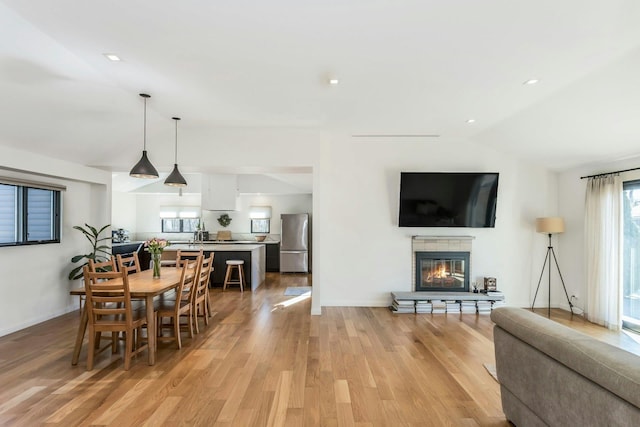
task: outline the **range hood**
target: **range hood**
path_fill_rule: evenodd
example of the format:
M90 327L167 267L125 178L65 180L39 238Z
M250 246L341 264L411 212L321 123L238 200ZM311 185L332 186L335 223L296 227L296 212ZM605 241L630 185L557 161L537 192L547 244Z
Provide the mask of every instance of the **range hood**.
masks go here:
M238 211L238 177L234 174L202 174L201 206L203 210L216 211Z

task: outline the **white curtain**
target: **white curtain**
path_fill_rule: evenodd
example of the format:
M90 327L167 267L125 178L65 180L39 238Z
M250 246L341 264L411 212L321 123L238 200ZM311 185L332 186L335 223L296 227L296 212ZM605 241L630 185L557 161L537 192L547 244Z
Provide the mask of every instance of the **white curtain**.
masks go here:
M621 326L621 263L622 257L621 250L622 218L622 181L618 175L607 175L588 179L585 204L585 241L587 273L586 277L587 287L587 295L585 313L587 320L617 331Z

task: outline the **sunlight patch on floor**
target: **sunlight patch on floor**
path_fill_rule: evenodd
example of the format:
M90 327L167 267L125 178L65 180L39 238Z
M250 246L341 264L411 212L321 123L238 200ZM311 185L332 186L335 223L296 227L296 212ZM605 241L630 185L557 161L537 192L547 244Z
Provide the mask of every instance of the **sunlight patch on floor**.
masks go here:
M305 293L298 296L285 301L274 305L274 307L271 311L275 311L280 308L285 308L292 305L303 301L310 298L311 296L311 291L309 291Z

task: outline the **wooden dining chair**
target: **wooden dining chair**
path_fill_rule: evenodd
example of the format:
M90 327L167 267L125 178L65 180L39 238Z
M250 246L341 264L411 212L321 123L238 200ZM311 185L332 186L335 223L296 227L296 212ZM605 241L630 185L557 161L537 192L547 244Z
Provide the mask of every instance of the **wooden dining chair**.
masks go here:
M120 331L125 333L125 340L124 369L128 370L133 356L148 348L148 342L141 346L142 328L147 323L145 313L132 308L127 271L91 272L89 266L84 266L83 271L86 294L86 306L88 318L88 334L89 338L87 364L87 370L93 370L96 344L100 338L102 332L111 332L113 342Z
M141 272L141 268L139 258L137 252L133 252L127 256L124 256L120 254L117 254L117 261L118 269L121 271L126 269L129 274Z
M202 255L198 255L196 260L187 260L182 267L181 278L176 290L176 299L159 299L155 304L156 318L156 322L158 334L158 341L171 341L175 340L179 349L181 348L181 330L186 329L189 333L189 337L193 338L193 312L194 308L193 304L196 287L197 278L202 264ZM161 332L167 328L173 330L173 336L164 337ZM179 319L185 318L187 322L183 325ZM164 323L164 319L171 319L171 323Z
M211 317L211 311L209 297L209 290L208 288L213 261L214 253L212 252L209 258L203 258L201 266L196 277L195 289L193 295L193 308L192 312L194 325L196 333L199 333L199 328L198 317L204 317L205 326L209 324L209 317Z
M176 266L176 263L177 251L170 251L166 250L161 253L161 266L174 267Z
M203 251L202 249L195 251L187 251L178 249L177 251L176 258L176 267L181 267L185 260L193 260L197 259L198 256L202 256L203 255Z
M116 257L111 257L110 259L100 262L96 262L92 259L88 260L87 266L90 272L118 272ZM117 353L117 349L118 337L113 333L111 338L103 337L98 332L98 336L95 342L95 348L98 349L102 339L107 339L111 341L112 351L114 354ZM86 298L86 292L83 298L87 299Z
M91 272L105 272L109 271L113 272L117 270L116 258L112 257L110 259L100 262L96 262L90 258L86 264L89 268ZM80 295L79 300L79 308L82 312L83 303L86 299L85 295Z

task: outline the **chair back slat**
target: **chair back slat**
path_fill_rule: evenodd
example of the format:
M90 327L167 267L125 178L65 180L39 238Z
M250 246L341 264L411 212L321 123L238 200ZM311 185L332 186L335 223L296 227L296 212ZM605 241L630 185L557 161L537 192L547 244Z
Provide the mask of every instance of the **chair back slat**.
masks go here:
M97 262L89 258L88 264L90 271L97 272L116 272L118 271L115 257L111 257L110 259L100 262Z
M135 252L127 256L123 256L120 254L117 255L117 262L119 270L124 270L126 269L129 274L140 272L141 270L139 259L137 252Z
M179 249L178 251L177 249L176 260L176 267L182 267L185 260L196 260L198 256L202 256L203 254L203 250L201 249L198 251L184 251Z

